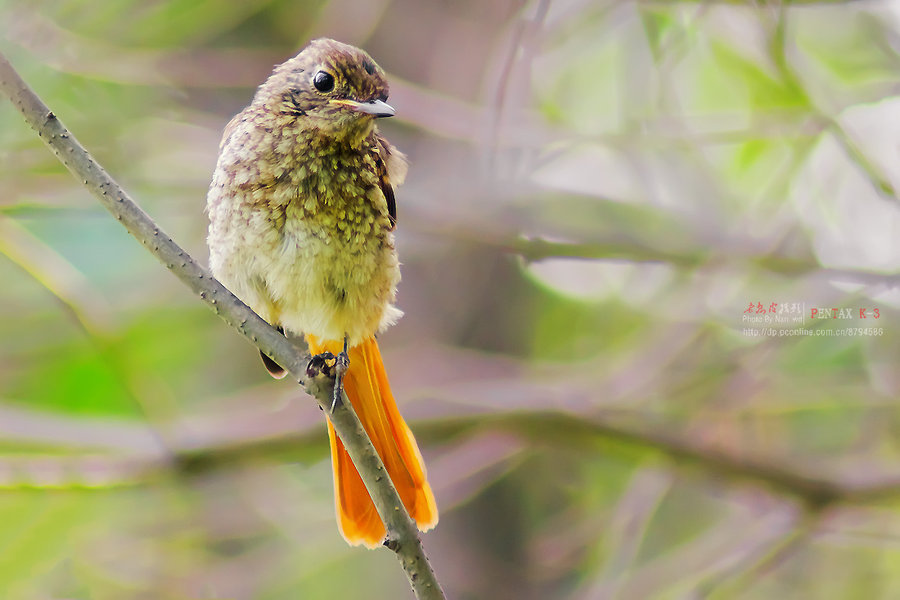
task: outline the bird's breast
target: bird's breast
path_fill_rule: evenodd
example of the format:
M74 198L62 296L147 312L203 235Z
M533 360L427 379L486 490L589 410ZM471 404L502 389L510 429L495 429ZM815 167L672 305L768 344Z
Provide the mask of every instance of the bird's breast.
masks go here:
M269 257L267 284L277 302L283 322L296 315L298 320L294 328L290 322L283 323L290 328L323 335L328 339L340 339L344 333L360 329L371 335L377 329L394 297L400 273L384 197L373 179L365 173L355 172L346 163L330 162L326 164L305 163L300 177L285 178L277 186L292 186L291 200L279 208L279 216L272 221L278 232L278 247ZM279 190L270 190L273 196L283 197L289 193Z

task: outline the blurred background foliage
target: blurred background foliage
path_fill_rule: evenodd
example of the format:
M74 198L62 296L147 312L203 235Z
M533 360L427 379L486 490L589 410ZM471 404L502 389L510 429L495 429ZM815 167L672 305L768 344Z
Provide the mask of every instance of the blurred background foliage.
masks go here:
M440 525L423 539L450 598L584 599L707 598L900 598L900 319L900 209L900 8L889 1L836 2L394 1L2 0L0 49L90 151L179 243L205 261L205 197L222 129L276 65L315 37L329 36L366 48L389 73L397 116L381 127L411 158L410 177L398 193L403 320L381 338L396 396L422 446L442 513ZM216 318L112 220L52 157L8 103L0 103L0 589L4 598L179 599L404 598L412 596L391 552L349 549L335 530L326 437L320 412L288 382L268 379L253 348ZM767 337L747 333L746 310L775 303L813 336ZM809 319L815 309L849 308L851 320ZM850 326L881 328L883 335L835 335Z

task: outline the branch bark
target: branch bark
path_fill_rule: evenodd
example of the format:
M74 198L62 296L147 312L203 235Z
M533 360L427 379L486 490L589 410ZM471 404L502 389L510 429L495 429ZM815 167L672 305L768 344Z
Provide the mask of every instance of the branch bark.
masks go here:
M313 396L331 420L361 476L386 527L387 537L385 544L397 554L415 595L420 600L444 599L444 595L425 554L416 526L408 514L381 460L347 398L331 412L333 380L323 376L307 377L308 357L297 350L292 344L229 291L163 231L153 221L91 156L18 74L4 55L0 52L0 88L60 161L134 237L227 323L288 371L297 383Z

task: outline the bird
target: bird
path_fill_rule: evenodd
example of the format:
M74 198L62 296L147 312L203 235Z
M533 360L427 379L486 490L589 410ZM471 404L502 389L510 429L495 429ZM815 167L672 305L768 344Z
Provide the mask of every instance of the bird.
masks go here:
M389 89L385 72L364 50L328 38L313 40L295 56L275 68L244 109L226 125L208 195L210 269L214 276L271 325L292 336L304 336L312 355L343 355L350 362L343 378L343 389L381 458L409 514L423 532L437 525L437 506L415 438L399 412L393 396L376 337L403 315L395 305L400 269L394 236L397 214L394 187L402 183L407 173L407 158L380 134L376 121L396 114L387 102ZM340 532L351 545L379 546L387 532L358 473L326 414L334 477L336 514ZM285 370L261 352L265 366L274 377L284 377Z

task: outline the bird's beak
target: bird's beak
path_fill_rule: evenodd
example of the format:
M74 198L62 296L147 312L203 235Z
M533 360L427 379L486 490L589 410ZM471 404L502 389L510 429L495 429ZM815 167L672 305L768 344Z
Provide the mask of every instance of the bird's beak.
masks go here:
M336 103L347 107L361 113L372 115L377 118L390 117L395 115L395 109L388 104L380 100L373 100L366 102L359 102L351 100L337 100Z

